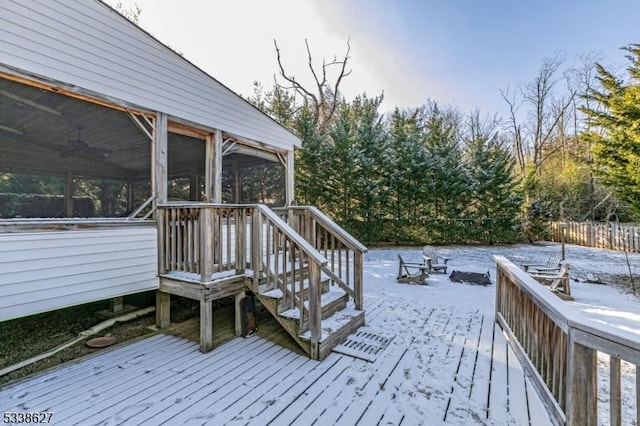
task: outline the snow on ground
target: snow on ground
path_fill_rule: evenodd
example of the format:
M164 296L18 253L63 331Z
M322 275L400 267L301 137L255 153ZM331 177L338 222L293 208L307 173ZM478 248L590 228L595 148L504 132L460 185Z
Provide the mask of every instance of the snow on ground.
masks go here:
M366 254L364 267L365 283L365 306L376 306L383 300L396 311L400 321L389 321L386 332L401 336L408 320L432 307L449 308L458 315L471 314L493 314L495 309L495 286L496 268L493 255L503 255L517 265L524 263L545 263L550 254L562 251L560 244L546 243L533 245L487 246L447 246L439 248L439 254L449 258L447 275L435 273L430 275L427 286L397 284L395 279L398 271L398 253L402 256L405 262L421 262L421 247L373 248ZM628 254L608 250L565 245L566 260L572 264L571 275L571 291L576 301L566 303L579 310L594 321L636 334L640 342L640 254ZM623 423L635 418L635 367L623 361ZM599 354L599 407L600 421L608 423L608 378L609 360L607 355ZM489 272L494 284L486 287L448 281L448 275L454 270L469 272ZM629 277L629 264L638 288L638 296L631 294L631 290L605 283L600 284L586 282L619 275Z
M398 253L407 262L422 262L420 247L371 249L366 255L364 270L367 296L374 299L378 297L401 297L422 298L440 306L452 305L459 309L474 311L479 309L483 313L493 313L495 305L495 293L492 287L488 290L480 286L474 286L449 282L447 276L454 270L469 272L489 272L494 284L496 275L495 255L505 256L517 265L524 263L545 263L550 254L560 252L561 245L553 243L531 245L491 246L447 246L439 248L439 254L450 258L447 275L435 273L430 275L428 287L420 288L413 286L389 286L389 282L395 282L398 268ZM566 261L571 263L571 290L576 300L568 303L595 321L606 324L640 335L640 253L626 253L571 245L565 245ZM588 279L618 275L628 276L627 255L635 279L638 296L611 284L598 284L584 281Z

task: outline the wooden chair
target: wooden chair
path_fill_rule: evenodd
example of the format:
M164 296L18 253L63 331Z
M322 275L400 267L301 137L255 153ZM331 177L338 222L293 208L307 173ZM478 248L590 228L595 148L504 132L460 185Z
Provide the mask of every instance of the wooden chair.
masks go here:
M560 254L551 254L545 264L538 264L532 263L526 264L522 264L525 272L529 272L531 268L533 273L559 273L561 266L562 259Z
M432 246L423 246L423 257L424 261L429 267L429 272L441 272L445 274L447 273L447 271L449 258L439 255L436 247Z
M399 265L397 280L398 283L417 283L423 285L427 285L428 271L428 265L421 263L408 263L404 261L400 254L398 255Z
M542 273L531 273L529 275L544 285L548 285L550 290L556 294L559 297L565 300L574 300L571 295L570 284L569 271L571 267L571 263L565 263L560 268L559 273L555 275Z

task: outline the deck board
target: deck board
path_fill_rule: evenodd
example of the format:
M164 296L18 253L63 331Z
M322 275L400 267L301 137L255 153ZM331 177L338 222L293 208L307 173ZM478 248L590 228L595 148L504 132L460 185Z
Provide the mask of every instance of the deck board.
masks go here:
M526 395L525 382L525 376L522 367L516 357L515 353L511 347L507 345L508 371L508 392L509 396L508 401L509 416L517 424L526 424L529 420L529 405L526 397L521 399L520 395Z
M471 392L476 365L477 343L478 338L481 334L483 325L483 317L472 316L469 320L467 331L464 335L460 335L459 340L461 340L461 349L455 375L451 386L451 390L443 420L462 420L466 419L469 408L470 390Z
M484 316L481 320L481 329L475 347L475 363L468 395L468 410L465 418L473 418L477 420L484 420L488 418L488 399L489 393L492 355L493 335L495 325L491 318Z
M440 307L401 318L406 333L395 336L373 363L333 352L321 363L276 344L282 333L265 319L259 326L262 334L225 341L207 354L200 353L190 328L198 329L198 321L191 321L173 329L177 334L191 336L192 340L170 335L160 334L116 348L0 388L0 406L9 411L52 411L54 424L197 425L213 424L230 425L335 425L508 424L550 424L548 415L492 317L474 312L466 313ZM381 301L362 330L385 335L387 322L400 318Z
M494 420L503 422L503 424L508 424L508 385L507 342L499 327L494 326L491 377L491 381L489 391L489 417Z

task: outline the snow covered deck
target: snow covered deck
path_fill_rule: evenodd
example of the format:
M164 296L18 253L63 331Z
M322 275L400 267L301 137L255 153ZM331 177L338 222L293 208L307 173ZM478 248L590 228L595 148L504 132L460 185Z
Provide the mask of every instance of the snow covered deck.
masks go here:
M550 424L548 414L494 320L495 286L482 287L450 282L444 274L431 274L427 286L396 284L397 253L409 260L419 260L420 248L371 250L364 259L366 323L352 340L388 343L387 347L364 355L373 363L346 355L350 348L337 347L343 354L333 353L320 363L262 337L236 338L203 355L198 351L196 323L191 340L159 334L1 388L0 407L8 411L51 411L53 424L233 424L275 425L376 424L493 424L497 425ZM637 297L622 294L610 286L577 282L571 284L576 300L568 303L599 321L640 334L640 318L637 314ZM517 261L545 258L559 246L517 246L509 247L451 247L446 249L452 270L484 272L488 269L495 280L494 255L501 254ZM625 254L570 246L567 251L576 277L626 269ZM624 425L635 419L635 368L622 365ZM278 333L259 318L259 333L288 337L285 333ZM234 325L216 322L217 330L231 337ZM609 371L608 359L599 358L600 370ZM632 255L631 265L640 265L640 255ZM598 405L608 406L607 392ZM597 381L607 387L607 374ZM600 423L608 424L608 414Z
M197 343L177 337L160 334L83 360L12 385L0 391L0 406L7 411L52 411L54 424L253 424L258 425L319 424L500 424L550 424L546 412L525 376L516 358L490 315L433 307L399 316L395 309L409 308L394 304L393 308L380 304L368 312L368 325L358 331L390 338L389 346L379 351L373 363L335 352L322 362L314 361L257 336L235 339L206 354L200 353ZM389 321L406 331L396 336L389 335Z

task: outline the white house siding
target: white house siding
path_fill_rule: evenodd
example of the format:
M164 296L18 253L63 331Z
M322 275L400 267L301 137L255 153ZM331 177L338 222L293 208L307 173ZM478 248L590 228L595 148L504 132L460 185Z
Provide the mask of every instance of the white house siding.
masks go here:
M157 230L153 227L129 227L114 229L0 234L0 321L79 304L158 288L157 267Z
M1 0L0 5L0 67L4 64L29 73L56 80L118 99L149 110L161 112L283 149L290 149L300 144L299 138L269 118L239 96L97 0ZM220 58L221 65L233 58Z

